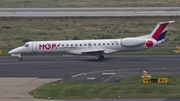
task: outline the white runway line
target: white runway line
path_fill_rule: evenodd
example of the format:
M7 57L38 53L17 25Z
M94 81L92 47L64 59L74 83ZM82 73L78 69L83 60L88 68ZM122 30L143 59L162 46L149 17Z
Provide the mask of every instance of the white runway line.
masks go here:
M75 78L74 77L82 76L80 75L85 75L87 73L83 73L79 74L71 76L71 77Z
M102 73L102 75L115 75L117 73Z

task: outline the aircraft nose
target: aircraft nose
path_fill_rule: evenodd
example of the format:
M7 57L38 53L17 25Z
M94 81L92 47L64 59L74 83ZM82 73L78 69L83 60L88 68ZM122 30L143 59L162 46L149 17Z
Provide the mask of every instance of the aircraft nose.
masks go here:
M12 50L8 52L8 54L12 54Z
M8 52L8 54L19 54L22 50L22 48L20 47L13 49Z
M10 54L14 54L16 51L16 49L12 49L14 50L11 50L7 53Z

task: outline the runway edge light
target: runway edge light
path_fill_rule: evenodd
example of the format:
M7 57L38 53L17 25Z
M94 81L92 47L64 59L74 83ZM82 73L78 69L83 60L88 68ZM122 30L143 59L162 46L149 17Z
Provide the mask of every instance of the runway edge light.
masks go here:
M148 73L148 72L144 70L142 75L140 76L143 78L151 78L151 77Z

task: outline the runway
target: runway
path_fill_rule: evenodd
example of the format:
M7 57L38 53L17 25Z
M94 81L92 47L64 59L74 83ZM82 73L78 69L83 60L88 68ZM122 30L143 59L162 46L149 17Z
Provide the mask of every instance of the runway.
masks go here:
M180 55L107 55L105 60L103 61L97 61L93 58L95 57L87 56L77 56L65 55L63 56L23 56L23 61L19 61L18 62L17 57L5 56L0 56L0 77L29 77L50 78L65 78L70 77L74 75L85 73L94 73L98 72L100 73L109 71L120 72L119 75L125 73L142 73L143 70L147 70L151 73L159 73L157 72L166 73L171 73L176 74L180 73L179 63L180 59Z
M27 17L27 16L40 17L45 17L43 16L50 17L56 17L79 16L116 16L176 16L180 15L180 7L128 7L124 8L0 8L0 16L3 17L18 17L22 16Z
M27 94L28 89L33 89L37 86L34 85L39 85L44 83L48 81L58 80L60 82L114 82L118 82L129 75L133 74L137 74L141 77L143 70L147 70L150 75L157 74L170 74L179 75L180 73L179 63L180 59L180 55L107 55L105 61L95 61L94 57L88 56L82 56L65 55L61 56L23 56L23 61L17 61L17 57L5 56L0 56L0 75L2 84L0 92L0 99L3 101L21 101L25 100L32 101L39 101L38 99L34 99ZM176 98L175 99L171 98L160 98L158 99L110 99L110 101L167 101L179 101L180 99ZM108 99L64 99L62 100L55 100L58 101L91 101L89 100L109 101ZM49 101L56 101L54 100L47 100ZM22 78L16 78L20 76ZM20 82L14 82L16 81L22 81ZM34 88L32 88L32 84L33 86Z

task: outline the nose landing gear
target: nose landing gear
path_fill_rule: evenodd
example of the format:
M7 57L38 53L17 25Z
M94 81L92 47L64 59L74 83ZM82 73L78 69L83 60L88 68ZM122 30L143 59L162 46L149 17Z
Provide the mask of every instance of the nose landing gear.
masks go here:
M22 61L22 58L20 53L18 56L19 57L18 60L21 61Z

